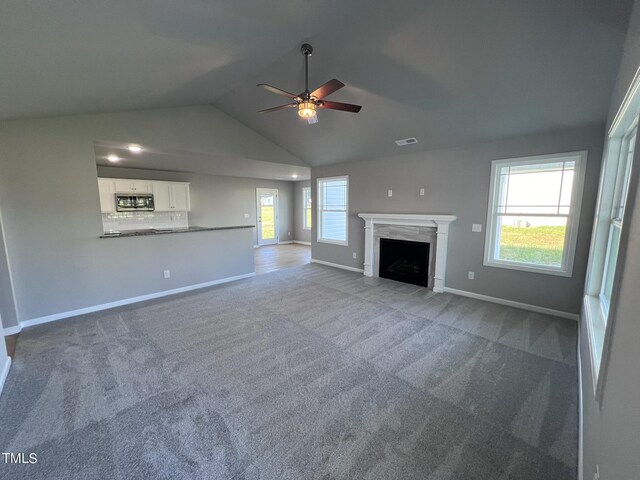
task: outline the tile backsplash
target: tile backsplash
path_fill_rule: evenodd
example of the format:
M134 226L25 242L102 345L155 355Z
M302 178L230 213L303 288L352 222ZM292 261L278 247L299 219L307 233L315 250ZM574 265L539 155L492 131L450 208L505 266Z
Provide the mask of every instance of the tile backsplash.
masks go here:
M141 230L153 228L188 228L188 212L117 212L115 213L102 213L102 219L104 232L114 231L137 230Z

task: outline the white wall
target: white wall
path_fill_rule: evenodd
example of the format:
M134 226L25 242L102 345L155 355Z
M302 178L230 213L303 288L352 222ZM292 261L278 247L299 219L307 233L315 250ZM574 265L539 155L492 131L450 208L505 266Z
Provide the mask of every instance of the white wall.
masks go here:
M584 480L592 480L598 464L601 480L634 480L640 478L640 298L640 195L636 193L635 189L631 188L626 210L631 213L624 227L629 233L628 243L620 247L620 255L625 256L614 315L610 321L613 327L611 334L610 353L602 362L606 364L605 379L601 402L595 402L587 330L583 317L581 324L581 361L584 426L583 446L584 456ZM617 111L637 69L640 65L640 2L635 1L618 79L612 100L610 122ZM639 178L637 171L640 166L640 152L637 148L634 160L635 179Z

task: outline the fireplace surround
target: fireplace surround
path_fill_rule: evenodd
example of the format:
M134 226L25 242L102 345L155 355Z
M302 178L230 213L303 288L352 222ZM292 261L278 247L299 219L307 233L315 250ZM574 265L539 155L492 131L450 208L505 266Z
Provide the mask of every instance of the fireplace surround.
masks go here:
M364 275L369 276L379 276L379 262L380 238L386 238L426 243L430 243L428 268L429 272L428 288L432 288L436 292L444 292L445 280L449 226L457 217L452 215L362 213L357 215L365 221L365 242Z

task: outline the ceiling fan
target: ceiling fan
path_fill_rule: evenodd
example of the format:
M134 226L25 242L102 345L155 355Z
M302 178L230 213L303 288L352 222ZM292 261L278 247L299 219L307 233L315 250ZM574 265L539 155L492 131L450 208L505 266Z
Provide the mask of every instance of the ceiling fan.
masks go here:
M309 92L308 83L308 57L312 55L313 49L311 45L306 43L301 46L300 52L305 56L305 90L301 93L297 95L291 93L267 84L259 84L257 85L273 93L287 97L293 100L294 102L262 110L257 113L267 113L290 108L297 108L299 116L308 120L309 124L317 122L316 108L329 109L357 113L361 110L362 106L351 104L324 100L324 98L335 92L345 85L337 79L333 79L325 83L312 92Z

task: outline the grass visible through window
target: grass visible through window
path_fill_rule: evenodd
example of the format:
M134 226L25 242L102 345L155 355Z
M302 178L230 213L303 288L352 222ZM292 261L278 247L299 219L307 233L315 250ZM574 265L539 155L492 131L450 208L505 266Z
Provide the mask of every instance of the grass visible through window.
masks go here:
M502 226L500 238L500 252L499 259L504 260L550 266L561 266L566 228L565 226L536 226L524 227Z
M273 205L262 205L261 208L262 232L262 239L275 239L275 228L274 213L274 209Z

